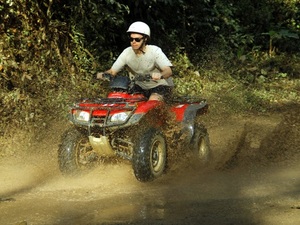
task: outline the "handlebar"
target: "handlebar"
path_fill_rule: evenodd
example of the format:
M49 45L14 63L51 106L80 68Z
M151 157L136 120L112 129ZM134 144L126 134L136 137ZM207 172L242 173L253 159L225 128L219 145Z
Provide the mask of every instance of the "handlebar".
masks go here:
M136 74L132 80L133 82L138 81L148 81L152 80L152 78L151 74ZM110 81L115 77L109 73L103 73L102 76L102 80L106 81Z
M144 74L146 75L140 74L136 74L133 80L138 81L148 81L152 80L152 76L149 74Z

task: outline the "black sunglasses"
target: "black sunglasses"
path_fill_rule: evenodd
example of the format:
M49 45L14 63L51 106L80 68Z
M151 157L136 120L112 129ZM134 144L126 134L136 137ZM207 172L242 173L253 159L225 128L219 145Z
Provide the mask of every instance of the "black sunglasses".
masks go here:
M140 38L133 38L131 37L129 38L130 42L137 41L135 42L140 42L143 38L144 40L144 37Z

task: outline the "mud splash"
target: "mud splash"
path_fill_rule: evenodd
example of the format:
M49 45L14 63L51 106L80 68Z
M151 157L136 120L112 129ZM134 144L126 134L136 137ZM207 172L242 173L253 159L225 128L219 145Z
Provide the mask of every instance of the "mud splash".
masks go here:
M57 148L60 134L65 128L63 123L59 128L55 125L39 137L37 142L30 144L30 154L24 154L27 149L23 149L20 154L14 154L0 160L0 200L0 224L62 225L75 224L186 224L258 224L262 225L277 224L295 224L299 223L300 180L298 159L300 159L299 148L299 106L279 113L264 115L229 116L224 120L210 120L209 116L205 122L209 130L213 154L213 160L208 168L204 169L194 164L192 158L179 156L179 160L172 164L166 174L153 182L147 183L140 183L134 177L130 163L123 162L111 164L102 164L85 174L80 176L71 178L62 176L58 169L57 162Z

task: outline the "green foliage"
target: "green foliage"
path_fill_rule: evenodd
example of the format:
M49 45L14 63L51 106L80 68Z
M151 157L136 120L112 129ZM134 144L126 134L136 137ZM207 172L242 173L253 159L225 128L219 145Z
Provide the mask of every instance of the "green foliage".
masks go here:
M299 65L299 54L289 55L291 54L281 53L279 56L278 54L271 57L268 52L262 52L254 48L253 51L247 54L240 57L238 61L236 61L236 66L232 70L232 76L236 79L242 82L248 86L255 85L259 85L272 82L277 80L286 79L300 79Z
M109 59L110 55L110 51L114 51L116 43L120 40L120 28L125 33L124 22L124 16L129 13L129 8L128 6L117 1L107 0L100 1L94 0L75 0L71 1L65 2L61 8L62 3L58 1L54 1L49 10L51 10L51 20L55 20L67 23L70 28L71 26L72 33L78 35L82 35L82 42L80 43L83 47L88 49L94 55L102 58Z
M126 33L129 24L137 20L145 21L150 25L152 33L151 42L160 46L169 55L174 65L176 93L180 95L218 95L221 91L223 100L241 110L263 108L268 104L273 102L280 97L268 91L262 92L260 88L275 89L268 84L275 82L282 82L291 79L300 79L299 56L300 47L299 38L300 27L299 0L269 0L259 1L243 0L239 1L227 0L194 0L190 1L182 0L131 1L125 0L82 0L62 1L48 0L44 1L12 0L2 0L0 5L0 96L1 131L9 124L24 127L29 125L42 126L50 119L65 116L69 104L78 98L99 96L107 92L103 85L92 80L95 71L108 69L118 54L129 45ZM296 101L300 89L293 86L290 95L284 92L284 98ZM224 88L232 91L223 92ZM273 98L272 102L267 100Z
M271 56L275 54L276 49L274 45L274 42L283 40L284 39L288 39L292 38L295 39L299 39L299 35L296 33L289 30L284 29L283 29L276 30L270 30L270 31L266 33L261 33L264 35L268 35L269 37L269 55Z
M94 62L92 56L79 42L79 37L69 31L66 23L55 20L49 20L45 18L45 15L37 5L27 1L7 1L0 7L3 21L2 28L0 35L1 40L0 45L0 70L1 92L0 90L1 103L4 107L0 111L2 116L1 131L9 124L13 124L21 126L32 124L39 126L50 119L60 116L70 102L77 98L95 93L96 87L89 84L91 80L91 74L87 74ZM80 83L81 88L78 87Z

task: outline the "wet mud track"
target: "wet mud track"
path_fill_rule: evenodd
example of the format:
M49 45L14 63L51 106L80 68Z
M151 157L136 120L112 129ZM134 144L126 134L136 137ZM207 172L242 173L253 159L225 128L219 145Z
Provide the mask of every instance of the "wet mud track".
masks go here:
M0 160L0 224L33 224L53 224L57 225L70 224L206 224L252 224L266 225L271 224L300 224L300 182L299 117L298 110L293 110L285 115L277 114L258 116L251 116L227 117L226 121L220 120L211 122L207 120L213 154L213 159L208 168L203 169L194 164L192 159L185 157L172 164L166 174L154 182L146 183L138 182L134 177L130 164L126 162L102 165L79 177L67 178L62 176L58 170L56 154L57 146L57 132L53 134L49 144L49 137L35 144L34 148L40 150L38 154L33 154L29 156L10 156Z

